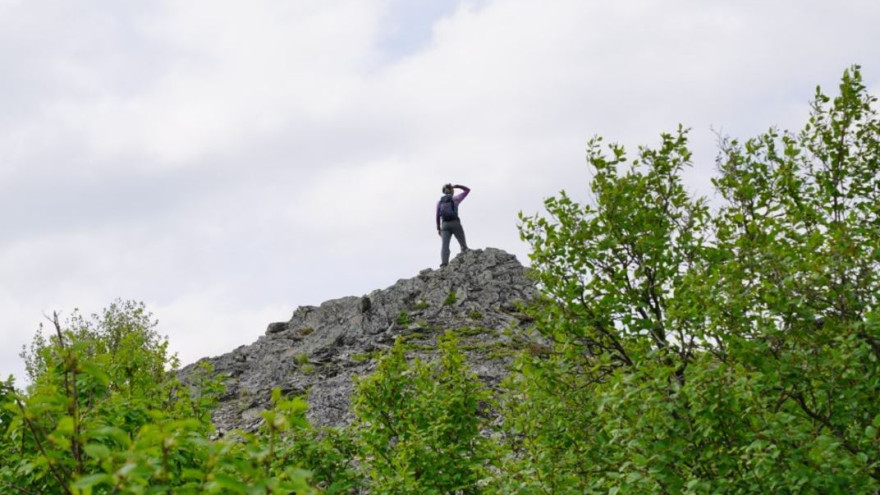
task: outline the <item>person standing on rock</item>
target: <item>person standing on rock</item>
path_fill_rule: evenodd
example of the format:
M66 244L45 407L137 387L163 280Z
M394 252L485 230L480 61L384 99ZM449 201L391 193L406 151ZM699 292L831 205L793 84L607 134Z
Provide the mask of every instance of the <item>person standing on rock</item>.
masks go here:
M466 252L468 249L466 242L465 235L458 213L459 204L467 197L470 191L468 187L460 185L445 184L442 189L443 195L438 202L436 210L436 223L438 234L442 239L441 258L441 268L448 265L450 253L450 239L454 235L460 246L462 252ZM463 191L460 194L453 196L455 188Z

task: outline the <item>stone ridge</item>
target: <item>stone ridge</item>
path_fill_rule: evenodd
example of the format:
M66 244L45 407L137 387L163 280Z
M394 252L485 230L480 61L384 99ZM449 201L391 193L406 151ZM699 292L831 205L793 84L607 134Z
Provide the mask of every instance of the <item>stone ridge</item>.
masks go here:
M235 428L253 430L262 420L260 414L268 405L271 390L279 386L286 395L308 395L310 421L317 425L340 426L352 422L349 400L353 390L353 376L370 374L375 368L376 357L399 337L405 339L413 355L430 356L436 344L436 337L446 330L457 332L474 371L488 386L496 386L506 374L515 349L524 345L528 319L519 310L519 304L533 300L536 293L535 285L515 256L495 248L464 252L450 262L449 266L438 270L426 269L413 278L400 280L390 287L360 297L352 296L327 301L319 306L302 306L296 309L289 321L269 324L265 334L252 344L239 347L227 354L201 360L212 363L216 373L225 373L227 391L213 417L220 433ZM185 381L197 364L181 369L181 376Z

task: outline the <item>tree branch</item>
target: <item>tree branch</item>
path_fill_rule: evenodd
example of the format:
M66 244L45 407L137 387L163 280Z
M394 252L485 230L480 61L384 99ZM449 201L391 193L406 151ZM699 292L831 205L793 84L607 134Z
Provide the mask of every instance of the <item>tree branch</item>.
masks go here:
M39 495L32 492L28 491L24 489L8 483L2 480L0 480L0 484L1 483L5 486L13 489L20 493L27 495Z
M68 495L72 495L67 485L65 478L69 478L68 472L62 473L66 476L64 477L56 470L56 467L47 453L39 436L35 426L31 420L27 417L26 410L23 403L17 398L14 399L20 410L24 421L34 438L39 450L43 456L45 458L51 474Z
M830 418L824 417L809 408L802 392L790 395L793 397L800 407L807 416L820 423L832 433L836 437L840 440L843 447L852 454L855 455L861 452L851 444L842 433L837 430L830 422Z

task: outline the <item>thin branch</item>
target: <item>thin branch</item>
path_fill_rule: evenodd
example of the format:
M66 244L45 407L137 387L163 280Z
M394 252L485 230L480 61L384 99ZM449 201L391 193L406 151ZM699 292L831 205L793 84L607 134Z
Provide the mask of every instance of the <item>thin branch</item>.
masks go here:
M27 425L33 436L41 453L45 459L52 475L55 479L68 495L72 495L68 487L66 482L56 468L47 453L32 421L27 416L23 403L17 398L15 400L22 414L22 418Z
M2 480L0 480L0 484L1 483L5 486L13 489L20 493L27 495L39 495L32 492L28 491L24 489L13 485L6 482Z
M63 333L57 312L53 312L52 322L57 334L59 346L63 352L63 356L65 368L63 373L64 379L65 391L69 398L68 413L73 421L73 432L71 444L71 453L76 463L76 474L81 475L84 471L84 462L80 444L80 431L81 427L77 408L78 400L78 396L76 376L76 372L73 359L71 352L64 344Z
M855 455L861 452L851 444L842 433L837 430L830 422L830 418L825 418L808 407L802 392L791 395L796 401L805 414L814 420L820 423L839 439L843 447L852 454Z
M863 331L857 332L857 336L864 340L872 349L875 355L880 359L880 343L877 339Z
M599 321L595 314L589 306L583 296L582 293L579 298L582 305L587 312L592 324L593 324L594 328L607 338L626 364L631 366L634 364L623 347L613 334L605 328L603 324Z

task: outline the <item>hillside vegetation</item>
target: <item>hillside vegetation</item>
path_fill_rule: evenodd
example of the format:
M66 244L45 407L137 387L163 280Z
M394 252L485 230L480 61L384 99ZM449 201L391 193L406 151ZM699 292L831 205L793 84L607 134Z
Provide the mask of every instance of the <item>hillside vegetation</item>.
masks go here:
M14 388L11 377L0 389L0 492L24 494L198 493L549 494L768 494L880 494L880 319L878 315L880 237L880 127L875 103L855 66L844 73L836 97L817 91L809 119L799 133L772 130L749 140L723 139L714 183L718 205L688 193L681 180L691 162L686 129L663 135L659 148L640 148L631 161L621 147L593 139L586 150L592 178L590 204L578 204L563 192L546 200L546 214L520 217L521 236L531 247L532 268L542 294L525 310L535 333L532 343L518 346L504 384L489 386L477 377L461 343L462 331L453 329L434 338L435 353L416 353L404 330L416 330L409 313L396 312L400 334L353 385L351 424L329 427L308 424L306 400L276 388L256 430L218 433L209 419L225 388L206 363L183 384L150 315L140 303L118 302L93 318L54 319L49 335L39 334L24 355L32 383L25 391Z

